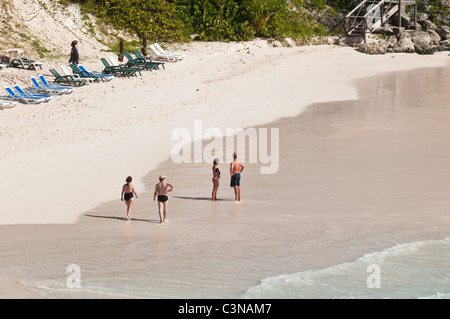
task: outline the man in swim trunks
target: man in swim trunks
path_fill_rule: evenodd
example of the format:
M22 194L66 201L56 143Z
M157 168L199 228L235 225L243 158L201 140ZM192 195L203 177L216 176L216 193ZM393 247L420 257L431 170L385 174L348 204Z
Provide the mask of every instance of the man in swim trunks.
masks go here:
M240 196L241 192L240 185L241 172L243 171L245 167L244 164L237 160L237 156L236 151L233 155L234 160L231 162L230 167L230 172L231 178L230 187L234 187L235 197L235 201L240 201Z
M167 210L168 192L171 192L173 189L173 185L168 182L167 183L166 176L162 175L158 178L160 182L155 185L154 198L153 197L154 202L158 197L158 207L160 218L160 223L166 222L167 220Z

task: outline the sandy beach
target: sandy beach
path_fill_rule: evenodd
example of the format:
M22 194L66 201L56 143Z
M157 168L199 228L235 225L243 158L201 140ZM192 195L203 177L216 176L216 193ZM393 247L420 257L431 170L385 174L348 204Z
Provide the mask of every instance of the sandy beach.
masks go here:
M188 55L183 61L166 64L166 69L145 73L137 78L118 78L108 83L92 84L42 105L20 105L0 112L1 175L3 179L0 214L2 252L6 260L21 260L20 252L37 253L24 259L37 264L34 281L14 264L1 265L4 270L22 278L0 276L2 285L12 288L0 297L78 297L211 298L236 297L265 277L326 267L358 258L367 253L407 242L448 236L448 181L445 177L448 155L434 139L447 133L442 121L448 114L439 109L396 112L392 110L360 109L356 101L376 101L385 90L387 100L393 103L408 93L395 89L413 78L406 71L427 68L445 69L442 79L448 79L448 53L442 52L429 57L412 54L364 55L347 46L271 47L266 41L258 40L249 43L190 43L176 49ZM171 137L176 128L185 128L193 133L195 120L202 120L203 129L215 128L223 132L228 128L280 128L280 167L276 174L262 175L258 163L246 165L242 203L234 204L232 191L228 186L227 163L222 163L223 178L217 203L211 203L210 163L178 165L171 160L171 151L176 142ZM158 260L153 271L144 281L156 288L137 292L129 288L117 260L137 261L141 259ZM152 193L159 174L165 174L176 187L170 199L170 221L160 226ZM131 223L124 222L125 206L120 200L121 187L127 175L133 176L139 196L134 205ZM65 288L66 266L73 263L79 264L90 288L82 292ZM3 84L27 84L29 75L47 72L48 68L63 63L52 61L40 72L8 69L0 72ZM98 59L90 58L84 65L91 70L102 69ZM171 278L197 278L173 285ZM211 287L218 271L222 277L217 286ZM89 273L107 282L89 281ZM412 86L422 87L429 83L417 80ZM346 104L339 108L329 106L339 101ZM118 284L121 293L112 294ZM7 251L19 253L15 259ZM15 243L8 249L11 237Z

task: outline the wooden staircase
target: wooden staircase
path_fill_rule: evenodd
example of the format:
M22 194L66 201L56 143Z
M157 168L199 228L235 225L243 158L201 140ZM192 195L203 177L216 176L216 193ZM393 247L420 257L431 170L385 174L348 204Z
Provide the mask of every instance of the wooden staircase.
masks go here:
M344 24L345 31L348 36L363 36L365 42L366 42L367 34L372 32L384 24L388 22L391 17L400 10L400 12L404 12L404 7L411 5L414 5L414 26L417 26L416 20L417 6L417 0L364 0L357 6L345 17ZM400 30L402 29L401 20L399 18L398 26Z

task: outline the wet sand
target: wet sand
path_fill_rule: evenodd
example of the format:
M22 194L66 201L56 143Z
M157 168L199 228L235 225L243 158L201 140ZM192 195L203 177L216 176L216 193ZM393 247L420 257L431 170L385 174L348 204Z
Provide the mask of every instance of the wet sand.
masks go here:
M317 269L355 259L365 254L401 243L449 236L450 214L450 172L448 138L450 131L449 92L444 89L450 87L450 67L391 73L360 80L356 83L361 99L312 105L297 117L282 119L259 127L280 129L280 168L275 175L260 175L259 164L247 164L242 176L242 202L236 204L229 184L228 163L220 164L222 175L217 202L211 202L211 164L174 164L169 158L143 180L149 192L139 192L139 198L135 202L130 223L125 222L125 205L119 200L105 203L83 215L76 224L54 225L19 225L1 226L2 278L14 278L13 282L29 292L23 296L55 298L220 298L239 297L263 278L310 269ZM152 199L152 190L159 174L165 174L176 187L170 196L168 222L160 224L155 203ZM66 288L67 264L78 264L82 271L82 289Z

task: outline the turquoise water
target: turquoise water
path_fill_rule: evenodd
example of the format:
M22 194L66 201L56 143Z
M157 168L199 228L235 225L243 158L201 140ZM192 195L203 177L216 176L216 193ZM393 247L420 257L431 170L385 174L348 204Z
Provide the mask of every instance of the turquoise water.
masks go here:
M247 298L383 298L409 298L450 299L450 238L445 239L421 241L398 245L381 251L368 254L352 262L345 263L322 269L282 275L263 279L259 285L250 288L242 297Z

